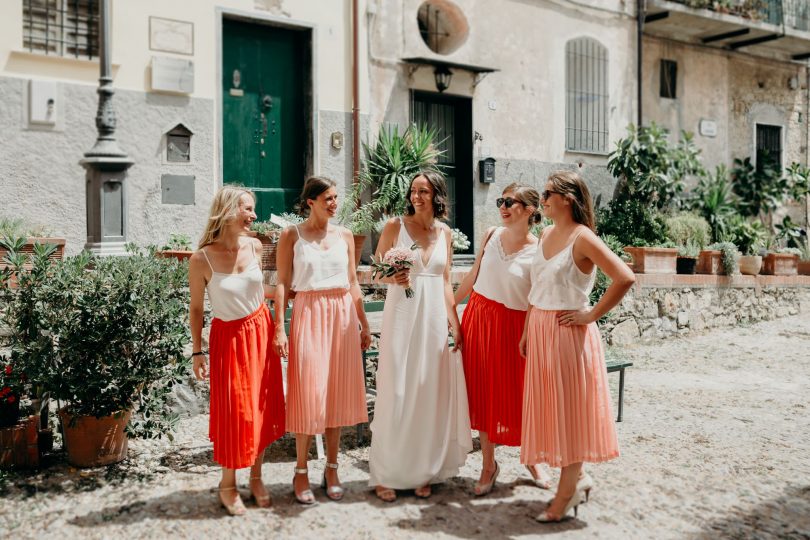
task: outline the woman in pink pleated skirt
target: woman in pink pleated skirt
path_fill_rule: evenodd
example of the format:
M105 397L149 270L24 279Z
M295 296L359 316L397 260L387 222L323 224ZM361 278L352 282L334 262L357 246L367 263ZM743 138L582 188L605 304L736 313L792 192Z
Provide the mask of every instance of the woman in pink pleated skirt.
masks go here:
M332 180L321 177L311 177L305 182L299 203L302 213L308 217L302 224L286 228L280 236L277 250L276 325L273 343L277 354L288 359L286 428L295 434L297 459L293 484L296 499L303 504L313 504L315 499L309 485L307 461L313 435L326 433L326 463L321 486L331 500L341 500L344 492L336 473L341 427L368 421L361 353L370 345L371 339L369 327L362 304L362 295L357 281L352 234L346 229L330 223L338 208L336 187ZM290 290L296 292L290 326L289 341L284 326L284 308Z
M543 214L554 222L542 232L531 273L530 305L520 346L521 353L527 358L525 377L521 445L521 461L526 464L543 463L562 468L558 489L552 502L536 519L542 522L555 522L564 519L571 508L575 510L592 487L591 478L581 473L583 462L602 462L618 457L619 451L607 383L604 353L596 321L618 304L636 280L631 270L595 234L594 212L588 188L580 176L574 172L561 171L551 174L542 195ZM613 282L596 305L589 307L589 296L599 267Z

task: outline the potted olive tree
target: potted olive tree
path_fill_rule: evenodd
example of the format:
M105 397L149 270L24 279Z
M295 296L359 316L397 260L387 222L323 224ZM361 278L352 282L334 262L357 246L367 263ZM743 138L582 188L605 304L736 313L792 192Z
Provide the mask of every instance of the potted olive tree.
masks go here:
M190 237L185 234L172 233L167 242L160 249L155 252L157 257L172 258L182 261L189 259L193 253L193 248Z
M187 372L189 363L183 353L188 340L187 325L188 300L186 267L169 260L133 251L128 257L96 258L86 253L60 261L48 270L47 279L31 291L38 336L31 346L36 348L37 365L28 366L29 375L45 387L63 406L59 411L69 462L77 466L97 466L116 462L126 458L127 436L159 437L171 430L179 417L168 410L167 403L171 389Z
M702 217L692 213L683 212L667 217L665 221L668 238L678 246L677 273L682 274L693 274L696 270L700 273L708 273L700 269L702 260L697 259L704 256L703 249L710 239L710 227L708 222Z

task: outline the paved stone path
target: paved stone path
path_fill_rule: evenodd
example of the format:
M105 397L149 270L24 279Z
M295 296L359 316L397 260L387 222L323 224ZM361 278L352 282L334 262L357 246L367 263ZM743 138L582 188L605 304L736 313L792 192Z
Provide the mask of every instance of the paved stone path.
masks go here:
M473 499L469 495L480 466L480 451L472 452L460 476L437 488L432 498L423 501L404 491L395 504L380 503L367 488L367 447L354 447L342 454L340 471L349 495L340 503L328 502L322 490L315 490L321 504L307 509L294 502L290 486L293 464L291 440L283 440L268 451L264 474L275 501L272 510L260 510L250 503L246 518L226 517L216 501L217 472L206 437L207 416L201 415L183 421L174 441L133 441L128 462L105 469L78 470L68 467L58 453L50 467L36 474L16 473L1 475L0 530L5 538L336 538L511 538L557 536L563 538L810 538L810 313L774 321L623 350L636 364L627 374L625 421L618 425L622 456L613 462L588 467L597 484L589 503L581 507L578 519L555 525L539 525L532 518L552 495L531 485L512 448L498 448L502 472L495 490L487 498ZM322 475L322 462L312 462L310 476L314 488ZM247 471L239 475L243 487L247 480ZM614 392L617 376L611 375Z

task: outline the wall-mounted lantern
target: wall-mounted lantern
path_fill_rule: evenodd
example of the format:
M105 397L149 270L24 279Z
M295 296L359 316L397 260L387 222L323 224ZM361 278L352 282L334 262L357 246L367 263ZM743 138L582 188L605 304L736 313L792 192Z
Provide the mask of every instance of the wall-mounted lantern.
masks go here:
M452 71L448 67L444 65L440 65L435 68L434 72L434 76L436 87L439 93L443 92L449 88L452 78Z
M479 161L479 182L488 184L495 182L495 167L496 159L488 157Z
M187 127L180 123L166 133L166 161L173 163L186 163L190 162L190 140L193 133Z

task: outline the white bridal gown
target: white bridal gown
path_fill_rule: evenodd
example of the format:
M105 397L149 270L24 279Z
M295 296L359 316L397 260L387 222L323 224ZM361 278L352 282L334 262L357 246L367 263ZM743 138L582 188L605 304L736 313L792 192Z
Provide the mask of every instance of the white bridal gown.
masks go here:
M370 454L370 487L379 485L396 489L410 489L437 482L456 475L472 446L466 390L460 351L454 353L449 350L443 274L447 258L447 244L442 230L426 265L422 263L423 251L417 250L417 260L410 272L414 297L406 298L404 287L389 285L384 309L377 380L377 396L371 429L372 439ZM401 222L396 246L409 249L414 243Z

